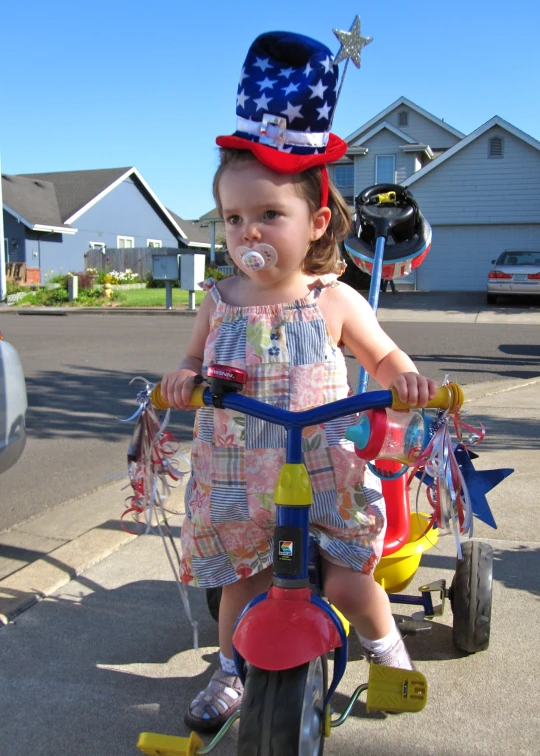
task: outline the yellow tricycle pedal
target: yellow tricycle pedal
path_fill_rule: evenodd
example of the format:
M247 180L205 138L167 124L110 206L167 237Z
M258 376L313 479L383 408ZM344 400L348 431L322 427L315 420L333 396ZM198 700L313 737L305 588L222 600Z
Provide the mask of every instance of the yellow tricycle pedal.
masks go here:
M427 680L420 672L377 665L371 663L368 684L367 701L366 705L367 711L377 710L391 712L417 712L423 709L427 701Z
M193 731L188 738L182 737L170 736L147 732L140 734L137 746L140 751L148 756L195 756L199 748L204 748L204 743L198 735Z

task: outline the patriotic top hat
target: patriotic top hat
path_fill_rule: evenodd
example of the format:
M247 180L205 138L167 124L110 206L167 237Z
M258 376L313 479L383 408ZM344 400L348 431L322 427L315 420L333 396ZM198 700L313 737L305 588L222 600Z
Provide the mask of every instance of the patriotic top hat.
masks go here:
M284 32L269 32L259 36L250 47L240 77L237 94L236 132L229 136L220 136L215 140L220 147L250 150L261 163L278 172L291 174L301 172L313 166L321 166L340 159L347 151L347 144L330 131L335 106L337 101L338 67L330 50L320 42L299 34Z

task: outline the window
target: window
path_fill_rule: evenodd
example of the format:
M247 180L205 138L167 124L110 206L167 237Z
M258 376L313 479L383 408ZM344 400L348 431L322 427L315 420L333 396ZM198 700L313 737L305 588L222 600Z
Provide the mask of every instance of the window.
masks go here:
M340 192L346 202L352 202L354 195L354 166L351 164L344 164L342 165L335 165L333 169L333 181L336 187Z
M489 139L489 143L488 158L503 158L503 141L502 137L493 137Z
M161 240L149 239L147 241L147 246L150 248L161 248L162 244Z
M376 156L376 173L375 182L376 184L383 183L395 183L395 158L394 154L389 156Z
M117 239L117 248L134 248L134 237L118 236Z
M107 244L100 242L90 242L89 245L89 249L95 249L100 250L105 253L106 245Z
M398 125L401 126L407 126L408 124L408 112L406 111L400 111L398 117Z

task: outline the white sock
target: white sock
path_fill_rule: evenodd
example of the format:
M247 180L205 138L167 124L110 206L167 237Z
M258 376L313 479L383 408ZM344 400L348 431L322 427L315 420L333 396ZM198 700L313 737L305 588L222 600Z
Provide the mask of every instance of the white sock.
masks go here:
M376 639L374 640L366 638L356 631L362 646L368 651L376 655L380 655L391 649L401 637L401 635L394 621L393 626L389 634L380 639Z
M222 670L227 674L236 676L237 674L235 663L233 659L230 659L224 656L220 650L220 665Z

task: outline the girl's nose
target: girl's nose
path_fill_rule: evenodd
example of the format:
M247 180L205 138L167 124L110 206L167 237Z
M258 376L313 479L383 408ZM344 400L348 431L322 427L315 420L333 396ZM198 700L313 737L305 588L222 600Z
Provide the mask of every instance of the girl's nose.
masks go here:
M246 223L243 234L243 238L246 242L253 241L259 241L261 238L261 234L257 223Z

